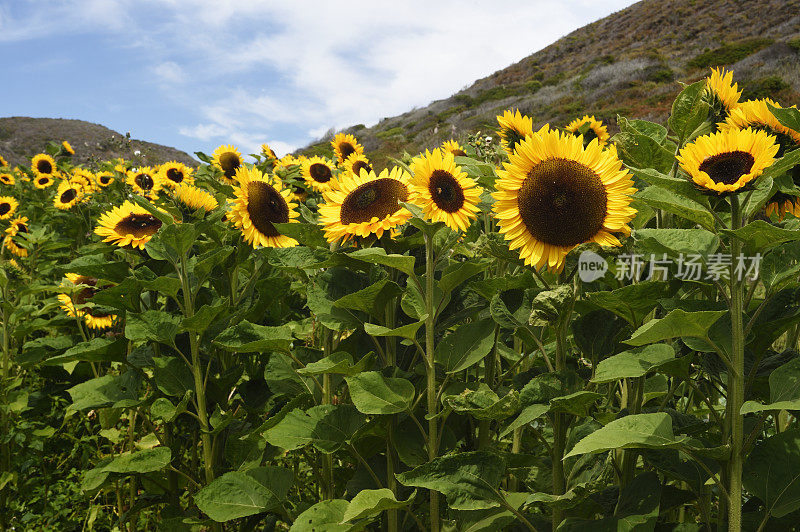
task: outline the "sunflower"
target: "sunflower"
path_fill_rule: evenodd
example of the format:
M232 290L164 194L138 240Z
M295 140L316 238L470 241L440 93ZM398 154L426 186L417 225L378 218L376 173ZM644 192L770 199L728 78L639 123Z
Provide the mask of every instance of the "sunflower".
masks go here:
M18 207L18 203L16 199L10 196L0 196L0 220L7 219L11 217L14 213Z
M28 250L16 243L13 238L20 234L28 233L28 225L27 227L28 217L18 217L13 220L5 231L6 235L4 241L4 245L10 252L19 257L23 258L28 256Z
M0 182L7 185L13 185L15 184L15 180L14 176L10 173L0 173Z
M162 177L156 170L150 167L143 167L136 170L130 170L126 181L133 189L135 193L150 198L156 198L162 187Z
M55 160L49 155L41 153L32 158L31 168L36 175L53 175L57 168Z
M363 154L364 152L363 146L361 146L352 134L338 133L331 142L334 153L339 164L344 164L345 160L353 153Z
M272 161L277 159L276 155L272 148L266 143L265 143L260 146L261 152L268 161Z
M741 103L735 108L731 112L724 122L718 125L720 130L735 129L739 130L749 128L757 130L763 129L777 137L782 149L779 155L800 145L800 133L789 128L780 123L769 108L770 105L777 108L782 108L779 104L768 98L756 100L751 100Z
M446 152L448 152L455 156L465 156L467 155L463 147L456 141L451 139L451 140L446 141L441 145L441 149Z
M307 184L317 190L321 191L328 188L335 183L333 176L335 167L331 162L319 156L312 156L314 157L304 159L301 165L301 173Z
M104 313L93 307L84 305L96 294L98 279L72 273L67 273L62 284L62 288L73 288L69 291L60 293L57 297L61 304L61 308L71 317L81 317L89 328L98 330L112 327L116 315Z
M101 215L94 233L104 238L103 242L109 242L121 247L130 245L135 248L144 249L145 245L162 226L161 220L142 207L126 200L121 206L115 207Z
M176 201L194 211L202 209L209 212L217 208L218 204L217 200L209 193L203 190L188 184L184 184L176 185L173 197Z
M212 164L223 172L223 178L226 183L231 184L238 170L243 164L243 160L240 152L232 145L221 145L214 151Z
M297 166L302 165L301 159L296 158L290 154L288 154L283 157L275 162L273 169L273 174L278 172L283 173L290 171L292 166Z
M730 114L731 111L738 106L739 99L742 91L737 91L738 85L733 82L733 71L727 71L723 68L712 68L710 77L706 77L705 92L712 110L711 112L715 122L721 121Z
M0 157L0 167L8 167L9 165L6 159L1 156Z
M496 200L493 209L499 221L500 231L510 243L510 249L517 249L525 263L538 269L547 266L550 270L561 271L566 254L580 243L593 242L606 246L619 246L620 242L611 232L630 233L627 223L635 216L636 210L630 207L631 195L636 191L630 174L623 166L613 145L606 150L602 149L597 139L584 146L579 137L553 130L542 130L521 142L503 169L498 171L497 191L493 195Z
M779 192L767 201L769 202L765 206L765 213L767 217L776 216L781 220L788 214L796 217L800 217L800 199L784 193Z
M379 239L385 231L392 231L409 220L413 214L400 204L408 199L408 185L411 175L397 167L390 171L385 169L378 175L373 171L362 170L359 176L351 173L341 176L339 180L339 188L323 192L325 203L319 206L320 221L326 233L328 242L345 241L357 236L364 237L374 233Z
M171 161L160 166L158 171L161 177L162 184L166 187L172 188L182 184L193 185L194 183L193 170L185 165L175 161Z
M240 229L245 240L255 247L259 246L283 248L297 246L297 241L278 232L273 224L289 222L300 215L295 211L296 204L290 200L291 191L278 178L266 176L258 169L245 167L236 175L240 185L234 188L235 199L231 203L229 220Z
M87 199L95 191L96 183L94 174L90 171L80 168L74 168L72 175L69 180L72 184L80 187L83 194L82 199Z
M48 175L41 175L43 176L36 177L34 181L34 186L39 189L44 189L50 187L54 182L53 176Z
M97 184L101 187L106 187L113 183L115 179L113 173L109 171L103 171L95 174L95 180Z
M584 143L587 144L597 137L601 146L605 146L610 138L607 128L601 121L596 119L595 116L584 115L583 117L573 120L566 126L565 130L570 132L576 135L580 134L580 130L586 126L583 136Z
M729 129L700 137L680 150L677 158L682 168L696 186L720 194L740 191L751 182L762 174L764 170L772 164L779 148L775 137L763 131L758 131L748 128L743 130Z
M74 149L72 147L68 141L64 140L63 142L62 140L62 145L63 151L69 154L70 155L74 155L75 153Z
M68 210L82 199L83 195L82 187L78 184L74 184L67 180L65 180L60 182L54 199L54 206L61 210Z
M372 172L373 170L372 166L364 154L354 153L348 156L343 165L345 171L350 172L356 175L360 175L361 170L365 170L368 172Z
M517 110L515 113L510 110L506 110L503 114L496 117L500 127L499 133L503 147L509 155L513 153L519 143L523 141L526 136L533 134L532 118L523 115Z
M426 151L424 155L414 158L411 163L413 177L410 183L410 200L421 208L426 217L436 222L443 222L452 229L466 231L471 219L476 218L476 214L479 210L478 204L482 190L454 161L454 154L437 148L432 152Z

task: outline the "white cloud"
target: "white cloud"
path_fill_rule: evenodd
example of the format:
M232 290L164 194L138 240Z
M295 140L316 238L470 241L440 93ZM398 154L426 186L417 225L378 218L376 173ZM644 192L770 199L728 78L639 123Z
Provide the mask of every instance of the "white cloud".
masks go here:
M179 128L179 133L185 136L201 140L206 142L217 138L223 137L227 132L225 128L213 123L208 123L204 124L198 124L194 126L183 126Z
M181 66L172 61L165 61L155 66L152 70L154 75L160 80L166 84L180 84L186 82L186 74Z

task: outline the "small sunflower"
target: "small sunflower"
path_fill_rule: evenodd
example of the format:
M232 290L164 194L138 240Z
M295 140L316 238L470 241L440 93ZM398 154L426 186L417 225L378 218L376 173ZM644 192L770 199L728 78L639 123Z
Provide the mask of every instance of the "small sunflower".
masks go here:
M63 151L69 154L70 155L74 155L75 153L74 149L72 147L68 141L64 140L63 142L62 140L62 145Z
M185 165L176 161L172 161L161 165L158 170L161 177L162 184L166 187L172 188L182 184L193 185L194 183L193 170Z
M279 173L283 174L290 171L292 166L299 166L303 163L300 159L296 158L290 154L288 154L283 157L275 162L273 169L273 173Z
M69 210L82 199L83 195L82 187L78 184L74 184L70 181L64 180L59 183L54 200L54 206L61 210Z
M800 198L795 197L784 193L779 192L769 199L765 207L765 213L767 217L776 216L781 220L788 214L789 214L795 217L800 217Z
M295 210L297 205L290 200L291 192L278 178L266 176L258 169L245 167L236 174L240 185L234 187L235 198L231 203L229 220L241 231L245 241L256 247L260 246L281 248L297 246L297 241L278 232L273 223L287 223L300 216Z
M71 317L81 317L89 328L98 330L112 327L116 315L102 312L95 308L86 305L97 292L98 279L72 273L67 273L62 284L62 288L71 288L72 290L60 293L57 297L61 304L61 308Z
M276 155L272 148L266 143L265 143L260 146L261 152L268 161L272 161L277 159Z
M24 234L28 233L28 225L27 227L28 217L18 217L13 220L5 231L6 235L4 241L4 245L10 252L19 257L23 258L28 256L28 250L15 242L14 238L19 234Z
M400 204L408 200L408 186L410 175L399 168L394 168L390 171L385 169L378 175L364 170L357 176L351 173L340 176L338 189L331 189L323 192L325 203L319 206L320 220L329 242L346 241L354 237L365 237L374 233L379 239L385 231L392 231L407 222L413 214Z
M584 144L587 144L597 137L601 146L605 146L610 138L607 128L601 121L596 119L595 116L584 115L583 117L573 120L566 126L565 130L570 132L576 135L580 134L580 130L586 125L585 133L583 133Z
M113 183L115 179L113 172L107 171L103 171L95 174L95 180L97 184L101 187L106 187Z
M150 167L143 167L136 170L130 170L127 175L126 183L133 188L134 193L150 198L156 198L162 187L162 177L156 170Z
M345 160L353 153L363 154L364 152L363 146L361 146L352 134L338 133L331 142L334 153L339 164L344 164Z
M0 173L0 180L3 184L12 186L15 184L15 180L14 176L10 173Z
M733 71L727 71L723 68L712 68L710 76L706 78L705 91L712 109L712 113L718 122L730 114L732 110L738 106L740 96L742 91L737 91L738 85L733 82Z
M348 156L343 165L345 171L350 172L356 175L360 175L362 169L368 172L372 172L373 170L372 166L364 154L354 153Z
M9 165L6 159L1 156L0 157L0 167L8 167Z
M241 153L232 145L221 145L214 151L212 164L223 172L223 180L230 185L233 181L238 169L243 166L243 161Z
M203 190L185 183L175 186L175 191L173 196L176 201L194 211L204 209L207 213L218 207L218 202L211 194Z
M80 168L74 168L72 175L69 180L72 184L81 187L82 195L82 199L87 199L95 191L96 183L94 174L90 171Z
M463 147L456 141L451 139L451 140L446 141L441 145L441 149L446 152L448 152L455 156L467 156L466 152Z
M475 219L482 190L454 161L454 154L437 149L432 152L426 151L424 155L414 158L411 163L413 177L410 182L410 197L412 202L421 207L426 217L436 222L444 222L450 229L467 231L471 219Z
M501 143L503 147L509 155L513 153L517 146L524 140L526 136L533 134L533 127L531 118L521 114L517 109L515 113L510 110L506 110L503 114L496 117L499 124L499 134L501 138Z
M53 175L56 171L57 168L55 160L49 155L41 153L32 158L31 167L33 171L36 175Z
M336 182L333 178L335 166L327 160L318 156L304 159L301 165L301 173L307 184L317 190L321 191L331 187L330 186Z
M35 178L34 181L34 186L38 189L45 189L51 186L55 182L52 176L48 175L43 175Z
M751 182L762 174L764 170L772 164L779 148L775 137L763 131L758 131L748 128L743 130L729 129L700 137L680 150L677 158L682 168L696 186L720 194L740 191Z
M523 140L498 173L497 190L493 195L496 200L493 209L499 221L500 233L504 235L511 249L517 249L525 263L538 269L545 266L554 271L562 270L566 254L581 243L594 242L604 246L619 246L620 242L612 233L630 234L627 224L637 212L630 205L635 190L631 175L623 166L613 145L604 151L596 139L584 147L579 137L557 131L543 130Z
M162 221L142 207L126 200L121 206L115 207L101 215L94 232L103 238L103 242L109 242L121 247L130 245L135 248L144 249L145 245L162 226Z
M776 136L783 151L800 146L800 132L795 131L781 124L771 111L769 105L778 108L782 108L779 104L768 98L762 99L745 101L734 108L724 122L718 125L720 130L735 129L739 130L749 128L756 130L762 129Z
M14 213L18 207L18 203L16 199L10 196L0 196L0 220L7 219L11 217Z

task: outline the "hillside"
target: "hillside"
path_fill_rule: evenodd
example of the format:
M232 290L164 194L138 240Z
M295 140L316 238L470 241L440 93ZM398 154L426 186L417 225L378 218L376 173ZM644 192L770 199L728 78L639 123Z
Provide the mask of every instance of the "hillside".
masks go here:
M559 127L584 114L593 114L607 122L613 132L617 114L657 121L666 121L670 103L680 88L678 82L690 82L704 77L711 66L726 65L735 70L735 78L744 90L742 99L770 96L786 103L800 103L800 0L645 0L579 29L520 61L477 81L469 87L449 97L395 117L385 119L372 127L357 125L344 130L356 135L374 161L380 166L386 158L406 151L413 153L434 146L451 137L463 140L467 134L479 130L489 132L497 126L495 116L507 108L517 108L534 119L534 126L550 123ZM326 153L326 138L300 151L307 153Z
M0 118L0 153L11 165L30 164L30 157L42 151L47 143L51 141L58 143L66 139L75 150L74 161L78 163L86 163L120 157L145 165L151 165L174 160L195 166L198 162L184 152L173 148L139 140L133 140L124 135L100 125L79 120L67 119L17 117Z

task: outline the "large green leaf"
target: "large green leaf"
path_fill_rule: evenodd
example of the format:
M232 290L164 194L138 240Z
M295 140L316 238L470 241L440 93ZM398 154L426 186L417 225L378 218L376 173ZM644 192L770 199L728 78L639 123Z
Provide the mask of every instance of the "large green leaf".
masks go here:
M739 229L733 230L723 230L724 233L730 234L745 243L748 249L761 252L767 249L778 245L785 242L800 241L800 230L792 230L780 228L765 221L761 220L756 220Z
M741 413L744 414L773 410L800 410L800 358L795 358L776 369L769 374L770 398L769 404L761 404L755 401L749 401L745 402L741 409Z
M214 340L215 344L226 350L244 353L275 350L284 351L288 349L292 341L292 336L290 328L286 326L268 326L256 325L245 320L221 332Z
M293 483L294 476L291 470L270 466L264 466L243 472L239 471L229 472L215 479L193 497L198 508L215 521L224 522L269 511L279 506L285 499Z
M709 256L718 248L720 241L718 236L711 232L704 229L651 229L647 228L634 231L633 235L637 247L659 256L666 254L671 257L699 254L703 257Z
M323 229L318 224L298 223L277 223L273 225L280 234L293 238L303 245L312 248L324 248L328 246Z
M637 177L650 184L667 190L691 201L699 204L706 208L710 208L708 197L704 195L688 180L684 178L674 178L653 169L634 169L634 172Z
M296 409L289 413L273 427L265 432L265 440L274 446L287 450L294 450L311 444L320 451L328 454L336 451L348 443L357 432L366 422L366 417L350 405L319 405L304 411Z
M413 498L415 494L411 495L407 501L397 501L395 496L391 490L384 488L383 489L367 490L363 490L356 494L350 502L342 518L342 522L355 520L373 517L386 510L401 508L407 505Z
M182 359L175 357L155 357L153 360L154 363L153 372L156 383L160 391L165 394L171 396L183 396L188 391L194 391L194 378L191 371Z
M455 411L467 413L478 419L502 420L507 418L519 411L519 397L517 392L513 390L501 398L484 383L480 383L476 390L467 389L462 394L445 396L443 401Z
M308 363L305 367L297 370L297 373L304 375L317 375L326 373L346 375L354 375L359 373L372 366L374 359L374 352L368 353L361 358L358 363L354 364L352 356L346 352L340 351L332 354L315 362Z
M640 283L628 285L612 291L605 291L591 292L587 294L589 301L602 308L610 311L632 324L639 324L657 305L659 300L668 297L671 291L668 283L661 281L647 281Z
M130 371L122 375L107 375L89 380L79 384L67 390L73 402L68 409L72 410L84 410L112 406L119 403L128 404L132 406L138 402L138 382Z
M99 337L88 341L80 343L66 350L63 354L48 359L43 363L46 365L57 365L69 362L76 361L107 362L123 362L125 359L127 343L124 339L111 339Z
M763 501L768 512L776 518L782 517L800 508L800 429L792 428L782 433L774 435L758 443L747 456L742 477L745 489Z
M444 337L436 346L434 356L435 361L443 366L447 373L455 373L468 368L482 360L491 350L494 344L495 321L491 319L484 319L461 325L453 332Z
M450 292L471 277L485 270L492 261L481 261L471 260L454 264L443 272L441 277L438 282L439 287L443 293Z
M523 427L548 412L550 408L549 405L539 404L534 404L525 407L519 415L514 420L501 430L499 437L501 438L518 428Z
M635 194L635 198L642 200L653 208L667 211L698 224L707 229L714 230L714 220L713 216L704 206L699 203L679 195L663 188L650 186L639 191Z
M594 404L599 400L603 398L604 395L594 392L582 390L575 393L550 399L550 411L556 413L565 413L574 415L580 417L585 417L589 415L589 411Z
M664 318L651 320L635 331L630 339L624 342L634 346L640 346L678 337L691 337L707 339L710 327L724 315L726 311L709 311L687 312L680 309L676 309L667 314Z
M667 413L653 413L629 415L613 421L580 440L564 458L583 454L604 452L612 449L633 448L649 448L660 449L675 448L683 442L684 438L678 438L673 434L672 419Z
M349 506L349 502L342 499L331 499L320 501L307 509L297 517L288 532L356 532L364 529L365 524L353 524L343 523L343 519Z
M681 139L685 142L691 140L693 132L705 121L708 116L710 109L704 98L706 84L705 80L701 80L685 87L674 100L668 122L669 128Z
M411 407L415 393L414 385L408 380L402 378L384 377L380 372L370 371L346 377L348 386L353 403L359 411L365 414L392 414L405 411Z
M57 268L58 272L71 273L116 282L120 282L127 277L129 273L130 265L125 261L111 261L107 259L102 255L86 255L73 260L68 264Z
M392 298L396 297L402 293L402 289L394 282L387 279L383 279L366 288L340 298L333 303L340 308L361 311L375 316L384 317L385 307Z
M170 345L174 344L174 339L180 329L181 318L163 311L153 310L148 310L141 313L128 313L126 321L125 336L132 341L154 341Z
M654 344L623 352L603 360L597 366L592 382L600 383L611 382L619 379L641 377L654 370L664 363L674 359L674 349L667 344Z
M123 453L114 457L112 461L103 468L106 472L125 474L137 473L141 474L161 470L169 465L171 458L171 452L169 448L165 447L156 447L151 449L147 449L131 453L129 452Z
M407 255L388 254L381 248L372 247L374 248L365 248L346 254L350 257L363 261L375 264L388 266L399 270L407 274L412 275L414 271L415 258Z
M364 329L366 333L372 336L383 337L399 337L414 340L420 327L425 324L425 319L427 318L427 314L425 314L421 317L421 321L417 321L409 324L392 329L382 326L369 323L364 323Z

